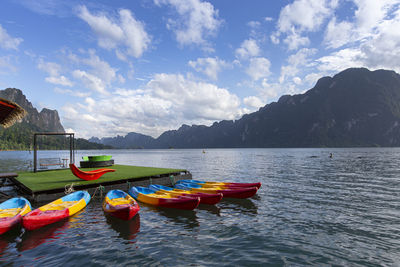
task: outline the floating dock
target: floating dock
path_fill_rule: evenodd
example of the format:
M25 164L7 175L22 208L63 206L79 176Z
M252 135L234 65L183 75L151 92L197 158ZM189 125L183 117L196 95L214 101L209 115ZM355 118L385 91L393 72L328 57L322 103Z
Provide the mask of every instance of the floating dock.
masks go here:
M18 192L27 198L31 201L36 202L53 200L63 196L70 191L75 190L87 190L91 195L102 196L110 190L115 189L128 190L133 186L147 186L151 184L172 185L178 180L187 179L192 179L192 175L189 171L182 169L159 168L135 166L119 165L112 165L109 169L115 169L116 171L105 174L97 180L89 181L82 180L74 176L69 169L43 171L39 172L20 172L17 177L8 178L16 185ZM82 168L83 171L93 170L96 168Z

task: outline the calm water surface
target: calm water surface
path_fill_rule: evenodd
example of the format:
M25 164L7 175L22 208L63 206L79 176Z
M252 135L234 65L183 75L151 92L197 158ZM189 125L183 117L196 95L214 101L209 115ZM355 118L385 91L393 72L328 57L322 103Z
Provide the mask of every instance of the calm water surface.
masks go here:
M183 211L171 209L157 209L141 203L140 215L130 222L124 222L104 216L100 199L93 199L85 209L67 220L28 233L19 228L0 237L0 265L55 266L63 265L72 266L112 266L119 265L186 266L190 265L265 266L400 266L400 148L357 148L352 149L210 149L203 153L200 149L186 150L131 150L79 151L76 156L96 154L111 154L117 164L180 168L188 169L193 174L193 178L220 181L261 181L263 185L254 198L242 200L224 200L213 207L204 205L193 211ZM0 173L28 168L33 157L29 152L0 152ZM39 157L68 157L68 151L58 152L40 152ZM333 158L328 157L332 151Z

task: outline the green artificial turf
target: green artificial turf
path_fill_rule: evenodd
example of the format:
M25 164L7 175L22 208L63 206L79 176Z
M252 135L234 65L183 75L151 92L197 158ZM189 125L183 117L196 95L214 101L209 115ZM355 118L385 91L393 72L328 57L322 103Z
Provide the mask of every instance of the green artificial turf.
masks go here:
M134 179L172 173L178 173L184 171L183 169L174 169L160 168L136 166L118 165L114 165L106 168L114 169L117 171L107 173L100 177L99 179L91 181L87 181L80 179L73 175L69 169L45 171L35 173L31 172L24 172L18 173L18 177L16 179L26 187L30 189L33 193L43 191L63 188L67 185L74 184L74 186L78 185L99 184L103 182L109 182L121 180ZM93 170L97 168L80 168L84 171Z

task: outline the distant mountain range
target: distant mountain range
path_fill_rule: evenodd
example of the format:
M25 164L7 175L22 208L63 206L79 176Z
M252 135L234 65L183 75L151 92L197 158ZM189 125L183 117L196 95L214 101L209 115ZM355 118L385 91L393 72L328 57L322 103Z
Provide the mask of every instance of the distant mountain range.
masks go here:
M273 102L261 108L256 112L245 115L240 120L215 122L212 126L195 125L191 126L183 125L177 130L166 131L157 138L135 133L109 138L91 138L90 141L112 146L118 148L221 148L268 147L341 147L364 146L400 146L400 75L393 71L383 70L370 71L364 68L350 68L339 73L332 77L324 77L318 80L315 86L303 94L282 96L277 102Z
M26 97L20 89L12 88L8 88L0 91L0 97L14 102L23 108L28 114L21 121L6 129L0 127L0 149L27 150L32 148L33 133L38 132L53 132L64 133L65 131L62 125L57 111L45 108L40 111L33 107L32 103L28 101ZM43 149L69 149L69 144L66 138L60 136L58 137L51 137L43 138L38 146ZM107 146L96 143L92 143L79 137L75 142L78 149L95 149L110 148Z

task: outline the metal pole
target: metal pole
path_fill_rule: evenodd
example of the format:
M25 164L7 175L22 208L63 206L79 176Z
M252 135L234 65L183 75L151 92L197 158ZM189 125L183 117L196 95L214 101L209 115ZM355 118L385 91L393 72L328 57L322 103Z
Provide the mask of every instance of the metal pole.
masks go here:
M33 146L34 148L33 147L34 151L34 171L36 174L37 168L37 151L36 136L38 135L34 134Z
M72 158L74 165L75 163L75 144L74 133L72 133Z
M73 157L73 153L72 150L73 149L72 145L73 147L72 143L73 141L72 140L72 136L70 133L69 137L70 141L70 164L73 164L74 163L72 157Z

